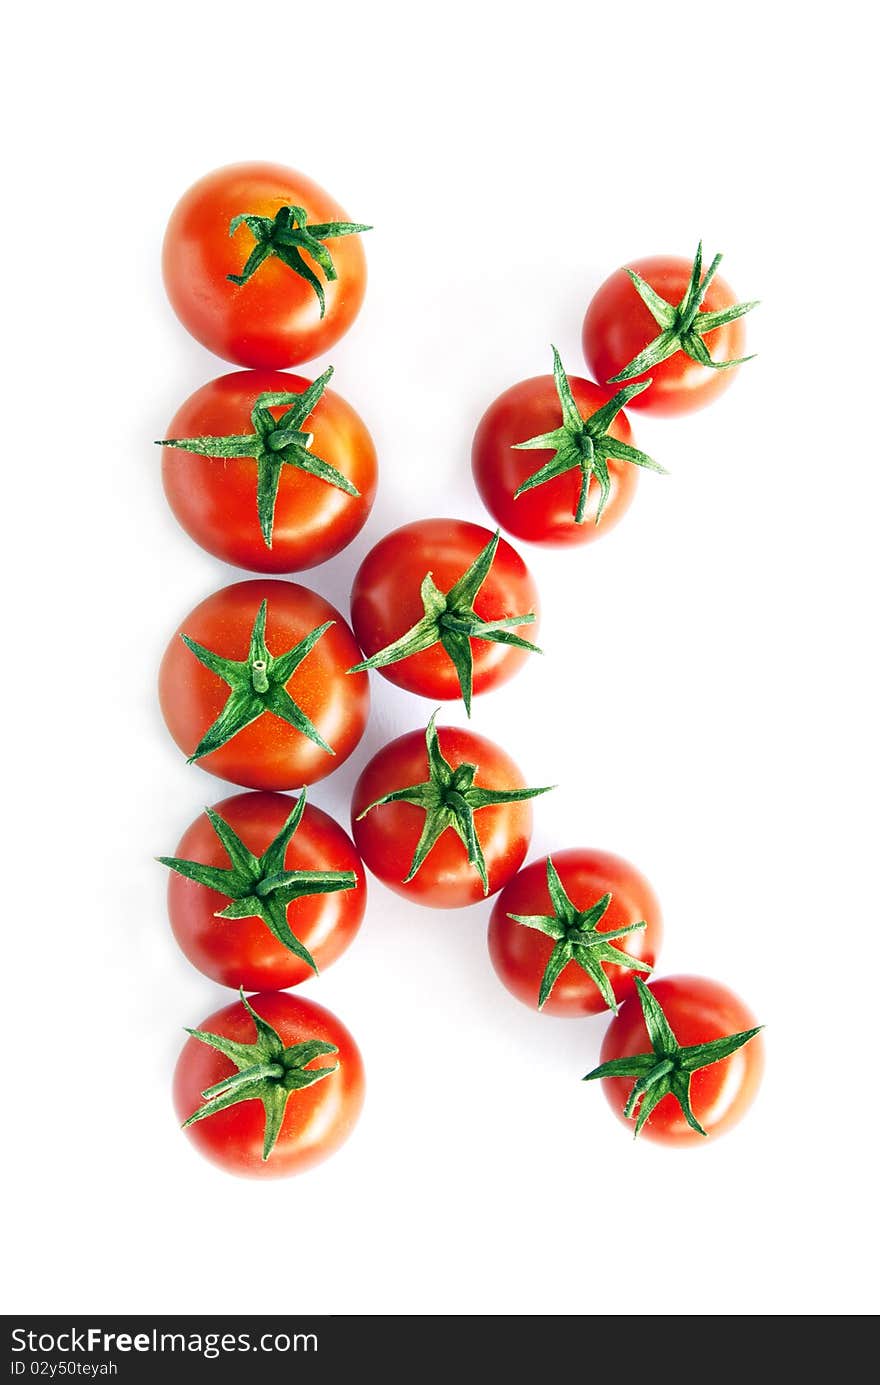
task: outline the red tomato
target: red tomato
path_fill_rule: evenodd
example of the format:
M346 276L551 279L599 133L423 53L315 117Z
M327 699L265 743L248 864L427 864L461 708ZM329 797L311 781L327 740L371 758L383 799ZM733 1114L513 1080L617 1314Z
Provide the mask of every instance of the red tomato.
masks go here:
M162 261L165 286L173 309L187 330L215 354L241 365L274 369L297 364L324 353L347 331L362 305L366 280L365 258L359 235L343 233L319 237L318 256L329 254L336 277L328 278L313 249L293 248L306 277L274 254L263 260L244 284L235 284L229 276L241 276L259 241L251 227L241 222L230 234L230 225L236 217L262 218L270 224L284 207L305 209L308 225L350 224L343 210L322 188L299 172L268 162L247 162L222 167L204 176L185 193L173 211L165 235Z
M406 880L426 822L426 810L409 802L393 802L374 807L361 818L367 808L388 793L428 781L429 769L425 732L417 729L390 742L366 765L355 786L352 803L352 831L357 849L368 868L391 889L419 903L444 908L467 906L502 888L523 863L531 835L532 811L528 800L483 807L474 813L475 830L484 856L488 887L486 891L461 839L450 827L441 834L412 880ZM453 770L464 764L477 765L474 785L500 791L526 788L518 767L496 744L468 730L444 726L437 731L441 753Z
M172 930L186 957L203 973L220 984L251 991L287 989L314 975L311 967L273 935L266 921L256 913L234 918L217 917L230 903L231 895L172 870L168 884L168 906ZM283 854L283 870L293 872L349 872L356 878L352 887L326 893L315 892L277 904L293 934L311 955L321 972L351 944L361 924L366 906L366 882L362 864L347 833L328 814L309 803ZM234 794L213 808L254 856L260 859L282 831L295 805L292 799L274 792ZM232 876L232 860L206 814L202 814L185 830L174 855L184 862L199 862ZM256 908L273 906L272 895L253 900Z
M311 1070L336 1067L335 1071L289 1094L275 1143L267 1158L263 1158L267 1111L258 1095L243 1099L187 1127L188 1136L202 1155L228 1172L249 1177L279 1177L301 1172L332 1154L350 1134L363 1105L364 1077L361 1055L351 1034L331 1012L311 1001L279 991L252 996L247 1004L274 1029L285 1047L317 1041L326 1054L305 1064ZM229 1057L191 1036L183 1048L174 1073L173 1098L178 1118L184 1122L206 1105L202 1094L237 1073L237 1066ZM244 1045L253 1045L259 1034L254 1020L241 1000L208 1015L198 1032L214 1034Z
M290 789L314 782L331 773L351 754L363 734L370 708L367 675L346 673L360 655L350 629L338 610L312 590L291 582L256 578L220 589L194 608L177 629L163 657L158 678L162 712L172 736L182 750L212 774L250 788ZM235 667L232 671L250 681L249 654L263 602L266 606L265 642L271 664L330 621L329 626L283 684L277 702L289 714L290 700L333 753L270 710L261 711L224 743L201 756L194 754L221 717L227 715L233 694L224 677L205 666L180 637L185 636Z
M257 463L253 456L210 456L166 447L163 451L163 484L170 506L185 531L207 551L232 564L260 572L293 572L320 564L342 550L360 530L369 515L375 496L377 476L376 450L361 418L341 396L326 389L301 427L314 438L307 452L333 466L360 494L356 496L294 464L281 466L269 547L261 531L257 505ZM202 386L181 405L168 427L168 439L222 438L253 433L251 414L259 395L266 393L302 394L312 382L299 376L264 370L232 372ZM286 410L281 405L269 410L277 420Z
M493 534L482 526L453 519L430 519L411 522L389 533L366 555L354 579L351 602L352 622L358 641L368 659L396 641L424 618L425 608L421 594L422 583L429 572L439 592L447 593L493 540ZM519 639L524 633L531 637L537 629L538 597L534 582L523 560L503 539L498 544L491 566L473 601L473 610L481 622L496 622L515 615L535 614L536 620L506 632ZM380 668L380 672L396 685L434 700L450 700L463 696L458 669L442 644L435 642L431 647ZM470 638L473 694L478 694L509 679L525 660L529 649L480 637Z
M579 911L588 911L610 893L610 901L594 928L599 935L644 921L647 926L614 939L610 946L652 968L663 936L660 906L649 883L633 865L618 856L600 850L573 849L553 852L550 858L571 904ZM556 945L553 935L515 921L509 915L549 917L552 921L555 911L547 880L547 857L543 857L519 872L498 896L490 918L488 940L490 956L497 975L512 994L534 1010L538 1005L540 988ZM559 973L542 1008L545 1012L560 1016L594 1015L608 1008L594 979L572 958ZM634 993L636 970L603 959L602 968L617 1002Z
M588 367L598 381L608 382L625 368L662 330L637 291L625 268L620 268L604 281L589 304L583 324L582 343ZM679 351L632 378L652 378L652 386L630 401L629 408L659 415L681 415L707 405L730 385L737 369L710 369ZM625 267L637 272L662 299L674 307L680 303L688 288L693 266L685 257L655 256L632 261ZM727 362L742 358L746 333L741 317L705 333L704 343L715 362ZM720 277L712 277L699 312L717 312L735 307L737 300L730 286Z
M756 1022L752 1012L732 991L712 980L692 975L679 975L652 981L648 988L661 1006L680 1046L702 1044L755 1028ZM728 1057L692 1072L690 1080L690 1100L693 1113L707 1135L718 1135L737 1123L754 1100L762 1075L764 1060L763 1040L758 1035ZM601 1051L601 1063L652 1051L639 999L627 999L606 1032ZM664 1095L645 1123L640 1137L680 1146L701 1143L704 1138L688 1124L674 1095ZM609 1104L632 1129L632 1121L622 1114L635 1082L631 1076L601 1078Z
M637 487L638 469L628 461L611 458L607 461L610 490L598 525L596 519L601 492L595 477L591 482L583 522L574 520L581 487L581 473L574 468L514 498L516 490L554 455L551 450L517 450L514 445L559 428L561 420L560 404L553 375L525 379L504 392L490 405L477 428L472 450L472 468L478 491L490 514L505 530L528 542L558 545L589 543L612 528L629 508ZM570 376L569 383L575 403L584 420L590 417L616 394L615 387L602 388L587 380ZM632 447L634 440L626 415L620 411L608 429L610 436Z

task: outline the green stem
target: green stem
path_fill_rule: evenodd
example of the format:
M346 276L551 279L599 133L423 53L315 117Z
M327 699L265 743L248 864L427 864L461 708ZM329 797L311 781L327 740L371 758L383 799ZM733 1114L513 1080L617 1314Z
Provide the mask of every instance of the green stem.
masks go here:
M203 1098L207 1100L235 1089L256 1083L266 1079L280 1080L284 1075L284 1068L278 1064L257 1064L231 1075L202 1093Z
M702 274L702 243L700 241L692 267L687 289L677 306L665 300L634 269L624 268L637 292L661 330L628 364L609 379L608 383L624 382L647 372L682 350L690 359L711 369L725 370L744 363L750 356L730 360L714 361L703 339L704 335L743 316L757 306L757 301L740 303L714 311L700 312L708 288L723 258L720 254L716 255L706 273Z
M239 286L246 284L268 258L275 256L311 287L317 298L322 319L325 312L325 297L323 287L316 271L319 267L328 282L337 279L337 271L325 241L369 231L370 227L360 223L334 222L308 224L306 208L283 205L272 219L244 212L232 217L228 230L231 237L243 223L254 237L254 245L240 273L226 275L229 280Z
M251 664L252 681L254 689L257 693L265 693L269 687L269 680L267 674L267 663L263 660L256 660Z
M670 1058L665 1058L660 1062L648 1073L636 1082L630 1094L623 1112L627 1117L631 1116L640 1097L665 1078L673 1071L674 1065Z
M296 430L276 429L264 438L265 446L274 453L293 445L308 449L312 447L314 440L314 434Z

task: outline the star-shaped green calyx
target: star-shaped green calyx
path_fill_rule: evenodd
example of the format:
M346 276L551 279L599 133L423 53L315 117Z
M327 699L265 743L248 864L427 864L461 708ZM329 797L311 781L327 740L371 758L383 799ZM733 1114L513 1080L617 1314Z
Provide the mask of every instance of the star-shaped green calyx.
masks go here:
M466 762L453 769L441 752L436 725L436 711L428 723L426 732L429 778L423 783L399 789L376 800L359 814L358 820L377 807L394 802L408 802L425 810L424 826L404 883L413 879L442 833L449 827L457 834L465 846L469 861L482 881L484 894L488 893L487 867L473 817L479 809L492 805L522 801L548 792L552 786L506 790L490 790L474 784L478 766Z
M200 662L229 685L230 693L222 712L205 733L187 761L192 763L222 746L240 731L264 713L273 713L331 755L336 753L287 691L285 685L318 641L335 622L329 621L314 629L292 648L276 657L269 652L265 638L267 603L265 599L261 604L252 629L248 657L242 661L226 658L204 647L184 633L180 638Z
M652 966L610 945L612 940L645 928L647 923L642 920L617 929L599 932L598 925L605 914L612 897L608 892L587 910L581 911L575 907L567 894L552 860L547 858L547 885L554 911L551 916L522 916L508 913L509 918L520 924L544 933L555 942L541 981L538 1003L539 1009L543 1007L562 971L572 961L578 964L595 983L608 1007L616 1013L618 1009L616 999L602 964L611 963L639 971L651 972Z
M325 295L320 279L303 256L303 251L322 270L327 281L337 280L337 273L331 255L324 241L365 232L373 228L367 225L339 221L308 224L308 212L300 206L282 206L273 219L246 213L239 214L230 220L229 235L233 235L241 224L247 225L256 242L240 274L230 274L226 277L238 286L244 285L267 259L274 256L310 285L319 300L321 318L325 311Z
M635 978L652 1052L611 1059L588 1073L583 1080L616 1077L632 1077L637 1078L623 1110L627 1118L635 1117L634 1138L638 1134L659 1102L670 1093L677 1100L688 1124L700 1135L707 1135L693 1113L690 1101L690 1078L692 1073L728 1057L755 1037L764 1026L757 1027L697 1045L680 1046L659 1002L644 982Z
M659 334L620 371L610 378L609 383L623 382L650 370L681 350L693 361L715 370L726 370L750 360L753 356L718 362L713 360L703 339L706 334L743 316L759 304L756 300L709 312L699 312L702 302L723 258L721 254L716 255L706 273L702 276L702 242L699 242L687 289L680 303L676 307L660 297L642 277L631 268L626 271L640 296L661 330Z
M629 400L650 386L651 380L637 382L622 389L587 419L580 414L557 348L553 345L554 379L562 411L562 425L550 432L513 445L516 450L554 450L554 457L525 480L514 493L514 498L576 468L581 474L580 491L574 514L575 523L584 523L591 481L595 476L600 488L600 497L595 523L599 523L610 493L610 480L607 463L609 458L627 462L665 474L665 469L644 453L610 435L607 430Z
M160 862L179 874L226 896L230 901L228 906L216 912L215 917L225 919L260 918L276 939L317 973L318 968L310 952L290 928L287 915L288 906L299 898L351 889L357 885L357 876L352 871L314 871L285 869L285 853L300 824L306 805L306 792L304 788L282 829L260 858L254 855L225 820L209 806L205 811L218 838L228 854L231 867L222 868L180 858L158 857Z
M321 398L334 369L330 367L302 393L268 392L258 395L251 413L252 433L219 437L211 435L158 441L158 445L216 458L254 458L257 468L257 515L266 546L271 549L275 509L282 470L285 465L297 468L341 490L352 497L358 497L361 493L339 470L312 452L313 435L301 429ZM287 411L277 420L270 411L273 407L284 407Z
M188 1035L223 1053L235 1066L238 1071L202 1092L205 1105L196 1110L182 1125L186 1128L242 1101L257 1099L262 1102L266 1114L262 1159L268 1161L280 1132L288 1100L297 1092L337 1072L338 1064L312 1069L307 1066L317 1058L338 1053L336 1046L319 1040L312 1040L286 1047L276 1030L254 1011L241 990L241 1001L256 1026L257 1035L255 1043L246 1044L204 1031L187 1029Z
M538 653L542 652L538 647L513 633L512 628L535 623L534 612L484 622L473 609L473 604L491 568L500 539L500 529L448 592L442 593L434 583L431 571L427 573L421 584L421 597L425 615L401 637L350 669L349 673L386 667L440 643L456 668L462 696L469 717L471 712L473 672L472 638L512 646Z

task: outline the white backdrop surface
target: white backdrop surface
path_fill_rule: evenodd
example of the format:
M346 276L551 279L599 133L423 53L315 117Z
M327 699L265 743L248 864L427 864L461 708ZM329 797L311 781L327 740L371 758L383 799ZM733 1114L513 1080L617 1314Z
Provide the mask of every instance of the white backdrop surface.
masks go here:
M217 4L44 6L12 18L2 250L5 339L6 797L15 845L6 862L6 1311L646 1314L843 1314L875 1311L877 890L876 533L880 488L872 390L877 315L866 192L875 86L866 6L583 5L336 3L325 11ZM371 879L369 914L355 946L304 992L335 1010L359 1039L368 1072L368 1101L353 1139L331 1160L303 1178L260 1185L228 1178L202 1161L175 1127L169 1081L183 1032L231 996L187 965L166 925L164 854L201 807L233 790L182 760L158 715L155 669L171 630L197 600L240 576L190 543L165 507L154 439L192 389L229 368L186 336L163 297L158 249L174 201L205 170L250 156L301 167L368 223L369 293L359 320L322 366L371 427L380 454L380 493L368 526L345 553L300 578L344 609L357 563L382 533L412 517L449 513L491 524L470 481L470 438L483 409L510 382L549 370L551 340L577 374L581 315L605 274L637 254L725 251L724 276L762 306L747 319L753 361L714 407L682 421L633 418L637 439L672 475L643 475L631 514L604 540L576 552L520 547L540 584L544 657L475 705L473 724L513 752L530 782L560 784L536 805L531 858L554 848L595 844L632 858L659 892L668 930L657 973L695 971L728 982L766 1022L767 1072L756 1107L736 1132L691 1152L633 1142L583 1075L596 1062L605 1022L533 1016L495 981L484 942L490 903L448 913L410 907ZM361 747L312 797L346 825L351 788L365 761L390 737L425 722L431 706L373 675L373 715Z

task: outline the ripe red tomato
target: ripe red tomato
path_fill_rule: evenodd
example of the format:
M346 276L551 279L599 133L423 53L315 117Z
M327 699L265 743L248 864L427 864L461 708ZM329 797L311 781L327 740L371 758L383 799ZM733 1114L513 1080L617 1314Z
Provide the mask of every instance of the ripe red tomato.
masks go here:
M598 289L588 307L582 329L583 350L590 371L600 383L613 381L665 330L643 300L627 270L635 272L673 310L685 300L697 261L663 255L638 259L615 271ZM629 407L658 415L682 415L708 404L730 385L738 367L711 368L671 344L674 352L626 379L652 378L652 385L631 402ZM742 361L745 338L742 316L756 304L737 304L734 292L726 282L712 273L696 318L705 350L717 364ZM706 313L731 319L703 333L699 316ZM700 255L700 278L704 277Z
M679 975L652 981L647 989L659 1004L680 1046L705 1045L756 1028L754 1015L733 992L713 980L691 975ZM727 1057L690 1072L690 1102L693 1114L707 1135L718 1135L735 1125L754 1100L762 1075L764 1060L763 1041L758 1034ZM653 1051L641 1004L636 997L626 1001L606 1032L601 1051L601 1064ZM681 1105L670 1092L662 1097L642 1127L642 1135L659 1142L680 1145L700 1143L704 1137L687 1122ZM632 1076L609 1076L601 1079L608 1100L615 1112L632 1128L632 1120L623 1114L635 1082ZM638 1118L638 1103L633 1114Z
M377 464L373 442L361 418L341 396L326 388L298 426L310 444L284 448L282 465L268 440L260 464L254 456L263 441L253 428L252 413L261 394L302 396L313 383L299 376L266 370L233 372L203 385L182 404L169 425L167 439L189 440L209 446L212 439L233 441L254 436L251 454L206 456L197 450L164 447L162 480L171 509L186 532L207 551L230 563L259 572L293 572L320 564L342 550L359 532L370 512L376 492ZM266 498L270 544L261 528L258 506L258 475L265 475L269 486L277 477L277 496ZM328 462L357 494L349 494L339 485L305 468ZM284 415L288 406L278 404L267 411L276 421Z
M178 1058L173 1081L173 1100L178 1117L183 1123L215 1102L217 1108L187 1127L187 1135L202 1155L230 1173L252 1177L279 1177L301 1172L332 1154L350 1134L363 1105L364 1079L362 1059L352 1035L330 1011L311 1001L283 992L270 992L239 1000L209 1015L194 1033L218 1036L221 1044L229 1044L236 1059L195 1037L190 1037ZM247 1072L236 1092L226 1086L228 1079ZM238 1097L222 1109L224 1095ZM327 1069L326 1076L314 1077L320 1069ZM203 1094L221 1088L205 1101ZM309 1046L291 1053L297 1045ZM267 1026L276 1034L274 1043Z
M583 481L580 469L572 468L531 489L515 493L535 472L553 458L554 449L521 450L517 444L559 429L562 417L556 384L552 375L524 379L504 392L490 405L477 428L472 449L472 469L479 494L494 519L509 532L526 541L550 545L587 544L611 529L629 508L637 487L638 471L629 459L611 456L607 457L608 491L599 522L597 516L603 492L595 477L591 479L582 521L575 520ZM602 388L583 378L567 377L576 410L587 420L614 397L615 387ZM619 411L608 427L608 436L632 448L634 441L626 415Z
M346 673L360 654L350 629L337 609L313 591L292 582L256 578L222 588L195 607L179 626L165 652L159 672L159 695L163 715L174 740L187 755L212 774L253 789L291 789L317 781L335 770L353 752L365 729L370 705L367 675Z
M324 811L308 803L290 838L271 851L299 806L294 800L275 792L237 794L220 802L211 810L227 827L214 826L208 814L202 814L185 830L173 858L161 858L173 868L168 881L168 913L176 940L193 965L219 984L250 991L288 989L315 974L308 958L323 972L350 945L362 922L366 904L366 882L362 864L347 833ZM308 956L298 955L284 940L288 929ZM291 877L271 890L262 887L278 881L280 871Z
M243 366L275 369L301 363L327 351L349 328L361 307L366 283L365 259L358 231L369 229L349 222L339 205L319 186L303 174L271 162L247 162L222 167L202 177L183 195L171 214L164 241L162 261L165 286L174 311L188 331L215 354ZM293 215L277 219L284 208L293 209ZM313 234L302 235L304 223Z
M545 975L552 986L541 1008L548 1013L561 1016L593 1015L608 1008L609 998L618 1002L634 993L636 970L649 971L654 964L662 937L661 908L649 883L635 867L621 857L599 850L571 849L551 853L550 860L573 911L568 928L550 893L547 856L530 864L507 884L495 902L489 923L488 940L490 956L497 975L512 994L532 1009L537 1008ZM599 914L588 929L599 936L643 922L645 926L619 936L605 946L578 947L577 939L585 941L582 915L590 910ZM589 970L600 965L607 987L605 998ZM612 952L646 965L635 968L613 962ZM514 920L511 915L535 919L530 926ZM601 913L599 907L608 895L608 901Z
M352 802L352 831L357 849L368 868L391 889L419 903L442 908L461 907L478 901L502 888L517 871L526 854L532 827L531 805L523 798L479 807L470 815L485 870L485 883L459 832L438 820L433 823L439 833L413 875L413 867L426 844L425 834L430 815L414 802L396 801L373 806L378 800L403 789L426 784L435 773L436 757L430 755L433 719L427 737L423 730L412 731L387 744L364 768L355 786ZM463 766L477 767L475 775L464 775L474 786L497 794L535 795L546 790L527 790L518 767L496 744L468 730L444 726L435 732L437 749L453 774ZM449 787L461 791L458 782Z
M366 555L354 579L351 602L353 629L369 663L396 685L434 700L450 700L463 696L469 711L471 690L476 695L505 681L517 671L533 646L516 632L526 626L530 635L537 628L538 598L534 582L524 562L510 545L479 525L452 519L429 519L412 522L389 533ZM428 621L424 584L429 573L441 601L456 594L461 578L467 577L460 609L439 613L420 651L381 665L375 662L381 653L411 632L425 628ZM483 578L477 565L483 558L492 559ZM517 625L507 624L515 616L529 616ZM467 625L474 632L470 636L461 629Z

